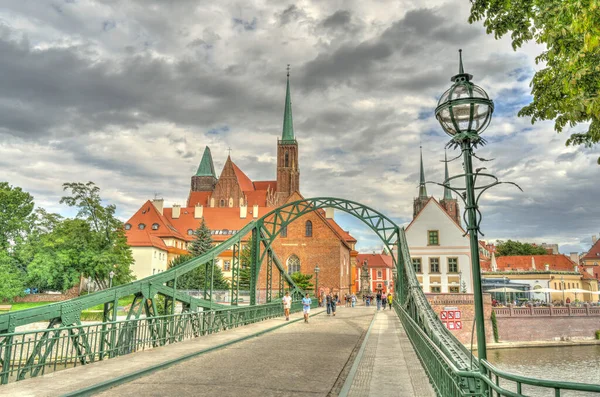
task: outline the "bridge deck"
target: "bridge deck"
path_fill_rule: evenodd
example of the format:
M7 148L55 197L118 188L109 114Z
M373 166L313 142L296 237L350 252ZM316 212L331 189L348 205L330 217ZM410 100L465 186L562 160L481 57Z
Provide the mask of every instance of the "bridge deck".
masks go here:
M423 396L434 395L423 370L395 314L390 311L375 314L375 308L357 307L351 308L339 307L337 317L328 317L323 313L311 318L308 325L302 322L286 323L281 318L266 321L185 342L62 371L0 387L0 396L52 396L68 394L125 375L148 369L165 362L281 325L288 324L262 336L250 339L194 357L112 388L100 394L104 396L161 396L165 395L194 396L315 396L337 395L341 392L353 396ZM371 330L363 341L367 330L372 323ZM302 314L293 314L292 319L299 318Z

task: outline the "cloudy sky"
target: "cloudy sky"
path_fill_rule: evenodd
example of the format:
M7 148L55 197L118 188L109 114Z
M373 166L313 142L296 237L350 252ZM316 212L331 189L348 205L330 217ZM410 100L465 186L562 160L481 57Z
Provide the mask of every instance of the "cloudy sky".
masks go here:
M31 192L39 206L70 216L69 210L58 203L63 181L93 181L101 187L104 199L117 205L120 218L128 219L143 201L158 193L168 204L184 202L194 173L205 145L210 145L218 171L222 168L230 146L233 160L254 180L275 179L276 138L281 135L286 65L290 64L295 131L300 145L301 189L304 196L335 196L356 200L377 208L403 224L411 220L413 197L417 194L419 146L422 142L427 180L442 181L444 148L448 140L432 115L438 98L450 85L449 78L457 72L457 49L464 49L465 67L496 103L494 118L485 135L489 144L478 152L482 157L497 159L484 165L503 180L518 182L525 192L500 185L482 199L483 231L488 239L517 239L560 244L563 252L588 250L592 235L600 232L598 149L568 148L563 145L571 131L557 135L549 122L531 125L528 119L516 118L517 111L530 100L529 82L537 66L533 59L542 50L532 43L515 52L506 38L498 40L486 35L481 24L468 25L469 4L468 0L286 1L122 0L3 0L0 10L0 178ZM336 219L359 239L361 250L381 249L375 237L353 220L336 213ZM450 163L450 174L461 172L461 162ZM428 192L439 198L443 189L429 185Z

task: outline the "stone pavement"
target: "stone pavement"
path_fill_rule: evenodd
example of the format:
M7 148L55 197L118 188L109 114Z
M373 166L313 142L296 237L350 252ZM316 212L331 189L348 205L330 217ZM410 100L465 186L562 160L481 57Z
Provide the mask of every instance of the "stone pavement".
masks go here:
M335 317L323 313L310 318L308 325L302 322L286 323L281 317L188 341L50 374L0 387L0 396L54 396L67 394L127 374L150 368L164 362L281 325L288 324L266 334L202 354L104 391L100 396L220 396L338 396L350 372L350 396L428 396L433 394L423 370L395 314L391 311L375 313L375 307L339 308ZM373 326L362 350L363 340L374 317ZM298 313L292 315L292 320L303 316ZM358 362L354 360L362 349Z
M342 390L341 396L358 397L367 396L390 397L435 396L435 393L417 356L397 316L394 311L387 310L377 312L370 330Z

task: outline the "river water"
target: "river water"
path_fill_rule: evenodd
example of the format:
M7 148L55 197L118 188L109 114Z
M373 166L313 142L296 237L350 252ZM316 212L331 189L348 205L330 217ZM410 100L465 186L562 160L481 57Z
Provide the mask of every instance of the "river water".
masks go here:
M585 346L543 347L533 347L509 349L500 349L488 350L488 361L498 368L511 373L524 376L554 380L596 384L600 384L600 345ZM522 389L525 394L536 396L550 396L554 395L552 390L541 391L536 388ZM560 396L588 396L592 394L580 392L563 392ZM593 394L599 397L600 394Z

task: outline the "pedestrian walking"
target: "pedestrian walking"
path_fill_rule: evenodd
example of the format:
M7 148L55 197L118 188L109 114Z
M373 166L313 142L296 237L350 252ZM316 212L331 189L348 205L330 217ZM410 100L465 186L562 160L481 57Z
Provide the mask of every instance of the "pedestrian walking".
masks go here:
M355 308L356 302L357 299L355 294L352 294L351 299L351 307Z
M332 308L331 306L332 315L335 316L336 314L336 308L338 301L339 298L337 294L333 296L332 303Z
M291 308L292 298L289 294L289 290L282 299L283 302L284 314L286 318L286 321L289 321L290 310Z
M365 298L365 303L368 308L370 306L371 298L368 294Z
M312 301L310 298L308 293L306 293L305 298L302 299L303 309L304 319L305 323L308 323L308 319L310 312L310 307L312 303Z
M391 293L387 296L388 301L388 305L390 310L392 309L392 305L393 297Z
M376 299L377 309L378 311L381 310L381 302L382 296L380 291L378 291L376 295Z
M387 297L384 293L382 296L382 305L384 311L386 309L387 301Z
M327 315L329 316L331 315L332 301L332 296L330 292L326 297L326 301Z

